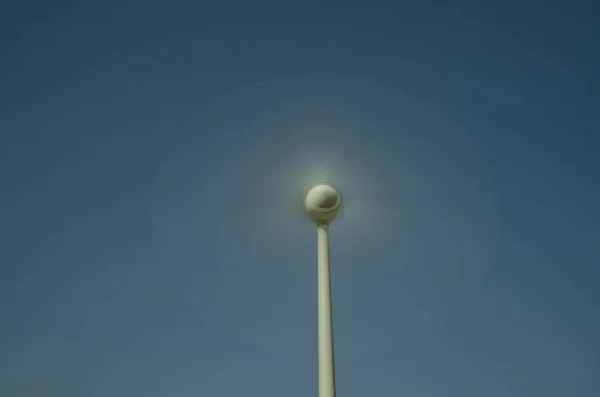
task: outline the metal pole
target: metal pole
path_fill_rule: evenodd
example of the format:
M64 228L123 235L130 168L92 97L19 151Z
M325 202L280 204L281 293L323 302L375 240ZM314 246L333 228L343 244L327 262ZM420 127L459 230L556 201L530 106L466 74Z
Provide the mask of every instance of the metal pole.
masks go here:
M330 274L328 224L317 224L318 238L318 349L319 371L319 397L335 397L335 375L334 368L333 335Z

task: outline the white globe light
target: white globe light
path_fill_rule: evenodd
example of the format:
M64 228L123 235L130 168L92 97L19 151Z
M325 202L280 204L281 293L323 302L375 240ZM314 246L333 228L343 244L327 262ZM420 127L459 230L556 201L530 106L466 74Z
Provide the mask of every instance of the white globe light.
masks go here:
M305 208L310 218L317 224L327 224L334 220L342 204L342 199L340 194L332 185L325 183L320 183L310 187L307 190L304 202Z

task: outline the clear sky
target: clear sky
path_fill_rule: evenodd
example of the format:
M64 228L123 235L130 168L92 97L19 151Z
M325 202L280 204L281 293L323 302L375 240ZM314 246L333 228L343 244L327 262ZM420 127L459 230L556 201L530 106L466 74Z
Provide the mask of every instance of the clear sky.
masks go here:
M598 45L600 37L597 2L435 0L375 2L279 2L278 6L238 1L216 6L200 2L28 0L0 5L0 369L0 396L80 397L317 396L316 231L298 207L298 199L309 181L326 178L341 187L347 204L342 219L330 226L337 381L338 396L558 397L600 395L600 306L599 111Z

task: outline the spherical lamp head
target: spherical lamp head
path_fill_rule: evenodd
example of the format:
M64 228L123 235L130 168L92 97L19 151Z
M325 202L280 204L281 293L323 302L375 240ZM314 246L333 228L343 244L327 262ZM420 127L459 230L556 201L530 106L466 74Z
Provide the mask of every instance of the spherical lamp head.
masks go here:
M319 183L309 187L305 194L304 202L305 208L310 218L317 224L328 224L334 220L341 206L342 202L341 194L337 191L335 187L327 183Z

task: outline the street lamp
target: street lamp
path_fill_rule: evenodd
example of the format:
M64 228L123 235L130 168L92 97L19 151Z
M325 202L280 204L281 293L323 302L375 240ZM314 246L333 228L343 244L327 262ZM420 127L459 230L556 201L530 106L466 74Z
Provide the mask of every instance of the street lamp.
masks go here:
M319 378L319 397L335 397L335 384L332 317L329 253L329 240L328 231L330 222L334 220L342 204L341 194L332 185L325 183L320 183L311 186L307 189L304 200L305 208L309 216L317 224L318 260L318 356Z

